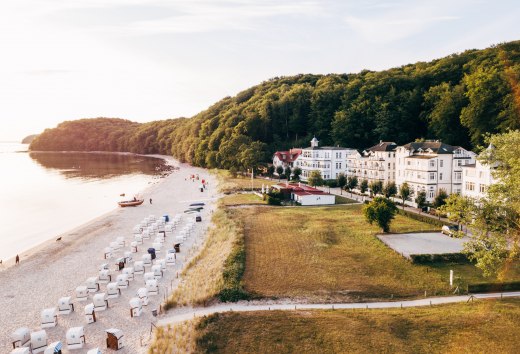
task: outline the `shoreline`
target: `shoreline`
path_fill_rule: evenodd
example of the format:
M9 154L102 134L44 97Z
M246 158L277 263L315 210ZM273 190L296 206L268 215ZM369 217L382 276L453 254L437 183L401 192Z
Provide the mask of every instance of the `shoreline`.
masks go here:
M83 325L87 339L84 351L97 347L104 348L105 329L114 327L123 330L125 338L125 347L120 353L146 353L150 339L150 323L155 323L158 318L154 317L151 310L159 310L163 300L184 280L177 276L200 250L211 225L211 213L216 207L216 201L219 196L216 177L207 170L180 163L172 157L153 155L164 159L180 168L144 189L148 198L153 198L153 204L148 203L135 208L117 208L71 230L63 235L62 241L56 242L53 238L22 254L32 254L21 259L20 265L4 269L0 274L0 286L4 293L0 300L0 348L11 349L10 335L16 328L27 327L34 331L40 329L40 313L43 309L55 306L61 296L71 296L77 310L69 315L58 315L58 326L46 329L49 343L58 340L64 343L64 353L68 353L65 343L65 333L68 328ZM168 267L159 283L159 295L150 297L150 304L144 307L141 317L130 318L128 302L143 285L142 276L136 276L136 280L131 281L128 289L123 289L120 298L109 300L109 309L97 314L98 322L91 324L86 324L83 312L84 303L78 302L74 294L74 289L90 277L98 274L98 264L109 263L114 277L118 272L114 269L115 259L122 256L123 252L129 248L129 241L133 241L132 228L148 215L182 215L182 226L188 221L188 215L182 212L194 201L206 202L202 215L202 222L196 223L195 233L183 243L175 266ZM125 238L126 246L115 253L113 258L106 261L103 257L103 248L120 236ZM192 174L198 174L209 181L209 188L202 194L199 190L199 184L186 178ZM168 237L159 257L164 258L164 249L171 248L178 231ZM147 240L132 257L139 259L153 241ZM101 284L102 293L106 285Z
M117 206L111 210L84 222L48 239L36 244L25 250L18 253L20 257L20 263L26 259L34 256L34 255L56 243L56 238L62 237L61 243L66 242L66 237L70 237L70 234L74 234L84 228L86 228L102 219L108 217L122 208ZM124 152L110 152L94 151L92 152L81 152L88 154L92 153L95 154L102 153L139 156L156 158L164 160L166 165L174 167L175 165L181 164L171 156L154 154L152 155L147 155ZM177 171L173 169L168 171L166 176L162 175L166 172L164 171L157 175L158 181L152 181L143 189L137 192L139 194L143 194L150 189L155 186L162 184L166 178ZM15 262L15 256L5 259L3 259L0 265L0 273L1 273L16 265ZM65 153L78 152L76 151L33 151L40 153L56 153L60 152ZM31 151L27 150L22 152L30 153ZM118 205L116 201L114 205Z

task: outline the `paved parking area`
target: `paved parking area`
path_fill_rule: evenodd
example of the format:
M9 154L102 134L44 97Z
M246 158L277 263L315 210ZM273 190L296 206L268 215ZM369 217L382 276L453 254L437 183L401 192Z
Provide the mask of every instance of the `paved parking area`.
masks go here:
M408 258L412 254L435 254L460 253L463 249L463 243L467 241L467 238L457 239L459 238L452 238L439 232L431 232L427 233L418 233L396 234L383 234L376 236L388 246L397 252Z

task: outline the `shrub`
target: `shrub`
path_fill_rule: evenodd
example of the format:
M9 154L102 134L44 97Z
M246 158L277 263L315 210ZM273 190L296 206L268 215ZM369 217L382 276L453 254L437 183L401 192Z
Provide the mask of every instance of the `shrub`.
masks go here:
M268 195L267 194L266 199L268 205L279 206L281 205L281 199Z
M413 264L418 264L445 263L457 263L461 264L468 263L469 261L466 255L462 253L449 253L445 254L419 254L415 255L415 254L410 255L410 258Z
M447 224L437 219L432 218L422 214L418 214L404 210L400 209L398 212L399 214L410 218L419 221L438 227L439 229L443 226Z
M500 283L490 283L468 284L468 292L472 293L489 292L517 291L520 290L520 282L504 282Z
M376 197L369 203L363 207L363 212L367 221L371 224L375 223L382 228L383 232L389 232L390 224L396 213L398 211L394 203L390 200L386 198L382 197Z

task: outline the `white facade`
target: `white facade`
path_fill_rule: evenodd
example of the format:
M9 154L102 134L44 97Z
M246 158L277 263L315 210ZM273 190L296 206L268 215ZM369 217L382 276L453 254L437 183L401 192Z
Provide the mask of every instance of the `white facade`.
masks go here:
M335 205L335 195L329 194L304 194L292 193L292 199L299 203L303 206L316 205Z
M475 163L475 153L467 150L461 147L448 145L437 141L427 141L411 143L401 146L396 149L396 183L398 188L405 182L408 184L412 193L412 198L416 196L420 191L424 191L428 202L434 201L433 200L441 188L448 194L455 193L462 193L462 167L466 165Z
M322 178L326 180L331 179L336 179L340 173L346 174L347 170L347 164L348 156L357 152L353 149L340 147L318 147L319 141L314 137L311 141L311 146L307 148L302 149L302 152L296 160L295 159L294 167L299 167L302 171L301 180L306 181L312 171L316 170L320 171Z
M350 154L347 160L347 165L348 167L346 175L350 177L356 176L360 184L362 180L366 180L369 184L376 181L380 181L384 184L395 181L396 175L396 156L395 150L398 146L392 142L382 142L372 147L361 152L356 151L355 153Z
M487 164L483 164L478 160L473 164L465 165L462 169L462 195L476 199L486 198L489 186L490 186L498 181L493 176L493 167ZM491 145L487 148L488 152L495 148Z

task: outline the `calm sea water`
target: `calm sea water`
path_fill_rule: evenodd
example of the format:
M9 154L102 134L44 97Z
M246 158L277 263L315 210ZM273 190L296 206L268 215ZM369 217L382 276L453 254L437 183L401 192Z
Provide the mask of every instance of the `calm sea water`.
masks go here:
M0 259L7 259L28 249L112 210L117 207L117 202L123 199L120 194L125 193L128 199L145 188L162 174L165 168L164 160L156 158L131 155L96 153L67 153L27 152L28 145L14 143L0 143L0 246Z

